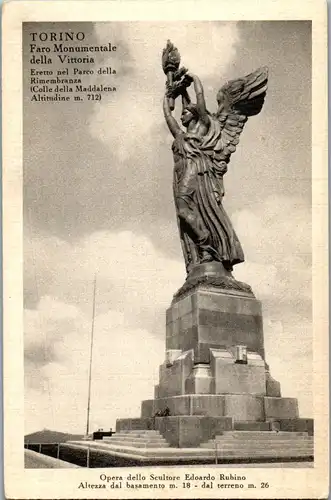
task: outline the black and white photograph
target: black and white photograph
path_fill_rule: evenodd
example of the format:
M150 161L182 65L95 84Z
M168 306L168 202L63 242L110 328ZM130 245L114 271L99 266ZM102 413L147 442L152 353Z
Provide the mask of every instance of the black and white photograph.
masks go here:
M328 266L314 250L313 233L320 231L313 210L326 210L325 199L319 203L313 195L315 180L327 189L326 169L314 170L314 130L313 85L313 22L311 18L226 20L209 18L125 20L70 20L27 16L21 23L22 119L21 123L22 303L22 378L22 452L25 473L32 476L46 469L65 469L76 477L67 491L71 498L105 498L96 491L106 490L107 498L192 498L277 497L281 482L272 484L267 473L301 471L308 477L318 466L315 437L320 428L316 413L316 352L315 267ZM43 485L35 498L48 498ZM307 485L307 498L314 495Z

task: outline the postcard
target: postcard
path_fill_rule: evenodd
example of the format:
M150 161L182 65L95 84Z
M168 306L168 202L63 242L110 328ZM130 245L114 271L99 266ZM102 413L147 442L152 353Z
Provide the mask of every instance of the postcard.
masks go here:
M5 490L7 499L268 498L326 498L328 494L328 284L327 67L326 3L318 1L210 1L36 1L5 2L3 12L3 223Z

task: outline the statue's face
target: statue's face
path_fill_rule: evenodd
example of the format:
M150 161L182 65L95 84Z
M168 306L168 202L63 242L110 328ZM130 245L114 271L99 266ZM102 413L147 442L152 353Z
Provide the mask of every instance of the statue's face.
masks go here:
M188 125L194 117L192 113L192 112L187 109L184 109L181 116L181 121L184 126L188 126Z

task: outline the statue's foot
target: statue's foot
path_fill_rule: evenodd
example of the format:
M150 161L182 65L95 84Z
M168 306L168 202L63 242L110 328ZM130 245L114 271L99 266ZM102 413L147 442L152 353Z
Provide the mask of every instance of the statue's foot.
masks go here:
M213 261L213 257L208 251L204 250L201 255L200 264L207 263L207 262L211 262Z
M233 267L229 262L225 261L223 263L224 268L228 271L231 272L233 271Z

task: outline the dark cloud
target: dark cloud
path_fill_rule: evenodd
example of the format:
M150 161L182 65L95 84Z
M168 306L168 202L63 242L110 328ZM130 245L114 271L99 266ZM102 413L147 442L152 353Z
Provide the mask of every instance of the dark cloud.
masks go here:
M40 367L45 366L52 362L60 360L56 353L55 349L55 345L48 343L47 347L42 345L38 342L31 342L25 349L24 358L25 356L25 362L29 364L30 363L36 366Z

